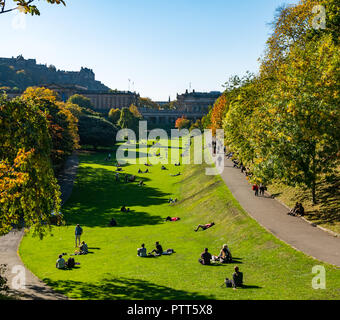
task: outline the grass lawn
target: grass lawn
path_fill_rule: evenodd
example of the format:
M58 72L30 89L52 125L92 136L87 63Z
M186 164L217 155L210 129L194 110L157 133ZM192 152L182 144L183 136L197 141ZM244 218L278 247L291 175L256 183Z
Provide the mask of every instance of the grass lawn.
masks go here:
M93 153L80 155L80 166L72 195L63 209L67 226L53 228L53 236L48 235L42 241L27 234L22 241L19 252L22 259L28 268L56 290L74 299L340 299L340 271L335 267L319 262L293 249L270 234L260 226L241 208L219 176L206 176L204 170L207 165L190 165L178 167L169 164L167 172L160 169L161 165L151 166L149 174L136 174L139 168L145 170L145 158L141 158L141 164L128 164L123 171L145 179L146 187L140 187L135 183L116 182L114 178L115 166L105 161L106 153ZM54 265L58 255L63 252L74 253L74 229L77 222L85 229L82 238L89 244L90 254L75 257L81 264L78 268L68 271L57 270ZM197 261L206 246L212 254L217 254L224 243L228 244L237 262L225 265L202 266ZM135 251L144 242L149 252L154 248L155 241L160 241L164 249L173 248L176 254L154 258L138 258ZM249 288L234 290L220 286L226 278L230 278L236 263L244 273L245 283ZM316 265L325 265L327 281L325 290L312 290L312 267ZM205 231L193 232L196 225L214 221L217 225ZM163 222L167 215L181 217L180 222ZM105 227L113 215L118 222L119 227ZM130 206L132 213L121 213L119 209L123 205ZM171 197L181 200L174 206L170 206L166 201ZM140 157L145 157L147 151L139 147L138 152ZM180 171L182 175L178 177L169 176Z

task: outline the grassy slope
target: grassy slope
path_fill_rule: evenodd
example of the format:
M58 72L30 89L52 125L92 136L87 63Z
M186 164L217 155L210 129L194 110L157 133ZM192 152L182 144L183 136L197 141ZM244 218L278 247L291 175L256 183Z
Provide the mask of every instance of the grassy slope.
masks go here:
M27 234L20 247L20 254L25 264L40 278L57 290L72 298L85 299L287 299L340 299L340 272L334 267L325 264L327 272L327 290L313 290L311 286L313 266L320 263L289 247L264 230L243 211L219 176L213 177L204 175L204 165L186 166L182 177L170 177L169 173L178 173L178 168L168 164L169 171L160 171L160 165L151 167L151 173L147 175L146 187L141 188L134 184L116 183L113 178L113 168L104 161L106 154L81 155L81 165L73 193L64 210L69 226L54 229L53 236L48 236L42 241ZM213 254L217 254L223 242L228 244L242 271L247 285L259 287L233 291L229 289L220 287L225 277L231 277L235 264L216 266L201 266L197 261L204 247L208 247ZM84 238L89 245L91 254L75 258L81 263L80 268L69 271L58 271L54 265L58 254L62 252L72 253L74 246L74 225L79 222L84 228ZM178 252L171 256L164 256L152 259L144 259L136 257L136 249L143 241L150 250L158 239L165 248L173 248ZM216 221L216 226L206 231L194 232L194 225ZM104 226L113 215L118 219L119 227L110 229ZM168 215L182 217L182 221L174 223L166 223L161 220ZM180 203L173 207L168 205L166 201L170 196L179 197ZM128 214L119 213L119 207L125 203L135 212ZM124 168L126 172L135 174L141 165L129 165ZM143 149L139 155L144 156Z
M328 176L323 176L317 184L317 193L316 193L318 201L317 205L313 205L310 190L306 190L302 188L287 186L281 183L275 183L268 187L269 192L273 194L278 194L277 199L284 203L290 207L294 207L296 201L302 202L306 211L306 217L309 221L340 234L340 166L335 174Z

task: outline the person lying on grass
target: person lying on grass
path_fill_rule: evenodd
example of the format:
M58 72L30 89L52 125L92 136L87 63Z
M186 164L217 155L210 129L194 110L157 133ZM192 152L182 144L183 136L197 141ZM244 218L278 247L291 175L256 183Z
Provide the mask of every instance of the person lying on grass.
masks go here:
M146 163L143 165L150 167L153 165L151 164Z
M112 227L113 227L117 226L117 222L113 217L109 223L109 226Z
M165 251L163 251L163 249L161 245L160 245L158 241L155 243L156 249L152 250L149 254L149 255L155 253L155 256L164 255L169 255L175 252L173 249L168 249Z
M231 280L227 278L225 280L226 287L233 287L233 288L235 291L237 287L242 288L243 286L243 273L239 271L239 267L237 266L236 265L234 269L235 271L232 277L232 280Z
M169 176L176 177L181 175L181 173L176 173L178 174L171 175Z
M210 265L211 263L212 255L208 252L208 248L205 248L203 254L202 252L201 257L202 258L198 259L198 262L202 264L203 265Z
M177 202L178 201L176 197L176 199L169 198L171 199L167 200L169 201L167 202L172 204Z
M181 219L178 217L172 217L168 216L165 220L166 221L175 222L173 221L178 221Z
M206 229L210 228L216 224L213 222L209 224L201 225L201 224L197 226L197 228L193 231L197 232L201 227L202 230L206 230Z

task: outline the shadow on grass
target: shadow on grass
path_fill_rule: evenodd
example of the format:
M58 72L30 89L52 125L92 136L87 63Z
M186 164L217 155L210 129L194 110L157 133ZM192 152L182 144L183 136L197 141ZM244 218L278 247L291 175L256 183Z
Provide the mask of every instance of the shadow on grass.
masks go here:
M318 222L333 224L340 221L340 175L330 175L321 181L317 186L316 194L318 202L314 209L306 211L306 216L309 220L317 223ZM307 193L305 197L300 199L302 201L307 201L309 194Z
M148 281L128 278L112 278L104 279L97 283L86 283L77 281L65 280L54 281L46 278L43 281L49 286L61 293L73 296L72 293L79 299L111 300L134 300L138 299L149 300L161 300L165 299L170 300L195 300L214 299L213 295L206 296L198 293L178 290L168 287L155 284Z
M163 223L162 216L152 215L142 211L134 212L133 206L146 207L160 205L167 203L167 199L165 197L170 195L147 185L140 187L135 183L130 183L116 182L114 176L114 172L103 168L93 168L84 166L78 169L78 174L71 197L63 209L63 212L67 225L71 225L79 223L83 226L92 227L99 226L106 227L113 216L118 222L118 227L149 225L153 225ZM133 211L129 213L120 212L120 208L124 205L129 208ZM142 179L147 183L147 178Z

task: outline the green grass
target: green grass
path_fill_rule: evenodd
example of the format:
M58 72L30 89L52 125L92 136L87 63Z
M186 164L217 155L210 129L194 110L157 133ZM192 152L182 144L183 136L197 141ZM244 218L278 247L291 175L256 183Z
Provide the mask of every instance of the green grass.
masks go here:
M106 154L81 154L81 162L73 193L63 210L68 226L53 228L53 235L40 240L27 234L20 245L20 256L30 270L54 289L74 299L340 299L340 272L337 268L317 261L293 249L270 234L247 215L234 198L219 176L206 176L204 172L206 165L194 165L178 167L167 165L169 171L161 171L159 165L150 168L151 174L139 175L146 179L146 187L140 188L135 184L116 183L114 179L114 167L104 161ZM90 247L90 255L75 257L81 264L79 268L68 271L57 270L54 265L58 255L63 252L72 253L74 249L74 228L76 223L80 223L84 230L83 238ZM217 254L224 243L229 245L237 263L215 266L202 266L197 261L204 248L208 247L212 254ZM176 251L174 255L148 259L136 257L136 249L144 242L148 250L153 249L155 241L160 241L164 249L172 248ZM236 264L244 273L244 279L249 288L234 291L220 286L226 277L230 277ZM313 290L311 284L313 276L311 268L316 265L325 265L328 284L326 290ZM193 232L196 224L215 221L216 226L205 231ZM124 173L137 174L138 168L146 169L144 165L131 164L124 167ZM162 219L169 215L182 217L180 222L165 223ZM120 225L114 229L105 226L113 215ZM167 202L168 197L177 197L181 202L171 207ZM124 204L131 208L133 213L120 213L119 208ZM178 178L168 176L181 170L184 174ZM139 150L142 157L146 150Z

